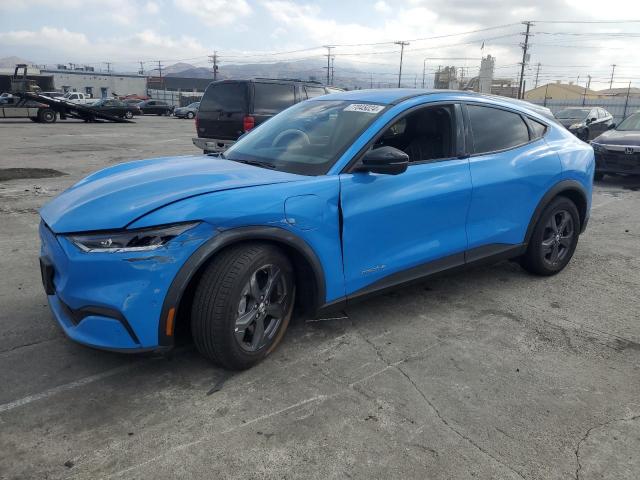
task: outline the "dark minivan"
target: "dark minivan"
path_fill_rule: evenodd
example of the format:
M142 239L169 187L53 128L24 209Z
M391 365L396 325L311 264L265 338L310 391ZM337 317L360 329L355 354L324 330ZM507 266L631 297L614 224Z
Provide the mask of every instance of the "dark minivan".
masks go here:
M296 103L312 98L342 90L331 87L326 87L316 82L307 82L299 80L269 79L256 78L249 80L224 80L211 83L207 88L201 100L196 122L197 138L193 138L193 144L207 153L223 152L243 134L283 110Z

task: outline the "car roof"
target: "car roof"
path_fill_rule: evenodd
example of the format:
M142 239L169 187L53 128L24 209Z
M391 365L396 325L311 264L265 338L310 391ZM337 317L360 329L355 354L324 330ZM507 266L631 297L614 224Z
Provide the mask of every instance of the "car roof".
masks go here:
M522 100L488 94L483 94L471 91L465 91L440 89L393 88L395 89L372 89L356 90L334 93L312 99L309 101L317 101L334 100L368 102L389 105L396 105L406 100L418 97L432 95L458 97L468 97L469 100L478 99L490 100L496 104L521 109L526 109L544 117L552 119L551 111L547 108Z

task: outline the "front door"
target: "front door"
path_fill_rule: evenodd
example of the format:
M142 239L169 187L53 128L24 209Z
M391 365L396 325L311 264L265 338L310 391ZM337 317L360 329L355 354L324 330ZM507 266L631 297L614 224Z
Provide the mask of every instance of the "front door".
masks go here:
M348 296L354 296L463 263L467 242L465 223L470 202L471 188L468 158L458 158L458 153L463 152L462 137L457 128L460 109L452 105L438 105L415 110L400 118L376 140L372 148L385 145L404 150L410 156L410 165L404 173L393 175L354 172L341 174L341 206L343 214L343 256L346 291Z

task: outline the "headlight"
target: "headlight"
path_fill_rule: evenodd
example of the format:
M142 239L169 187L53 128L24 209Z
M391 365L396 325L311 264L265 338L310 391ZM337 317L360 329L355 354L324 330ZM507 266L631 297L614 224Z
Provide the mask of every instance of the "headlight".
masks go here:
M167 225L140 229L79 235L68 235L69 240L82 250L86 252L125 252L154 250L163 246L175 237L196 226L199 222L186 223Z
M583 127L586 125L583 123L575 123L571 125L570 124L569 129L578 129Z

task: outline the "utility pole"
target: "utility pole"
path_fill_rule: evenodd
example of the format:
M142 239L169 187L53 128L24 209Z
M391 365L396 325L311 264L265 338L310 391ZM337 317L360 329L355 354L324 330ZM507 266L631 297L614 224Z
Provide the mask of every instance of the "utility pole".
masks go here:
M217 51L214 51L213 55L211 55L207 58L209 58L209 62L212 63L213 76L213 80L216 81L217 80L218 64L218 58Z
M326 84L330 86L330 66L331 56L331 51L334 47L333 46L325 45L324 48L327 48L327 55L326 53L327 59L327 66L323 68L326 68L327 72Z
M139 73L140 75L144 75L144 62L142 61L138 62L140 63L140 69Z
M162 78L162 65L160 60L158 60L158 65L159 77Z
M111 62L102 62L106 64L107 68L107 73L110 73L110 68Z
M537 88L538 86L538 81L541 64L540 61L537 65L536 75L535 80L535 84L534 88Z
M610 88L609 86L610 90L612 87L614 75L616 64L612 64L612 69L610 83Z
M628 87L625 103L623 116L623 120L626 116L629 99L631 85L631 81L630 80Z
M397 41L393 43L400 45L401 47L400 63L399 67L398 84L398 88L400 88L401 84L402 71L403 55L404 47L409 44L409 42L403 41Z
M524 72L525 66L527 62L527 55L529 44L529 37L533 34L530 34L530 28L533 22L527 21L523 22L523 24L526 25L526 32L524 33L525 39L522 45L523 51L519 84L518 97L520 99L524 98L523 86L524 76Z
M426 57L423 61L423 65L422 80L422 88L425 88L425 83L426 65L426 59L427 61Z
M588 79L585 85L585 88L583 94L583 98L582 105L584 106L586 102L586 98L587 90L589 89L591 80L591 75L587 75Z
M334 69L335 71L334 64L335 56L332 56L331 59L331 74L330 78L331 82L330 85L333 85L334 83Z

